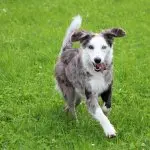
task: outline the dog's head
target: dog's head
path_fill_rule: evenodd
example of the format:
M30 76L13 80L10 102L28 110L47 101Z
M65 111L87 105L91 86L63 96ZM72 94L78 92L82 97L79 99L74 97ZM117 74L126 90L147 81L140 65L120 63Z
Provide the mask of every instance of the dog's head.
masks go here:
M106 65L108 65L112 63L113 51L113 42L115 37L121 37L125 36L125 33L123 29L117 28L113 28L111 29L105 30L98 34L91 33L84 31L78 31L74 32L71 38L72 42L74 42L79 41L83 50L83 62L87 67L91 67L95 69L94 70L98 72L106 69Z

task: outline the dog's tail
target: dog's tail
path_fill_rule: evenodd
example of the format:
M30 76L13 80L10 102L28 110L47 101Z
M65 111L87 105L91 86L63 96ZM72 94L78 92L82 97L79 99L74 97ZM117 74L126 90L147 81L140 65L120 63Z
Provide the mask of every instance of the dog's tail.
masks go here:
M80 15L78 15L74 17L73 20L68 28L66 32L66 35L65 35L61 49L61 53L65 48L71 48L72 47L71 36L75 30L79 29L81 25L82 21L82 19Z

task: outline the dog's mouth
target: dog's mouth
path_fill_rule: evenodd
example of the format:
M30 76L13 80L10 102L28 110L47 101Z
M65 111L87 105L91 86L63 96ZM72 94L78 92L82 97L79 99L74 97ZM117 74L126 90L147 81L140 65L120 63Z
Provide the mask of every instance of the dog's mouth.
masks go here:
M103 63L101 63L97 64L93 63L94 66L94 70L97 72L101 72L99 71L104 72L102 71L106 70L106 65Z

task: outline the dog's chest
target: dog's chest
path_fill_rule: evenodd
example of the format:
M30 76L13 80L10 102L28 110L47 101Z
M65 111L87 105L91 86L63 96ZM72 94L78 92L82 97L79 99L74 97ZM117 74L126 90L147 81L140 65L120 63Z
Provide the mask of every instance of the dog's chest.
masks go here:
M105 82L105 79L103 75L98 75L100 76L92 76L89 81L89 83L91 87L92 91L98 94L100 94L104 92L108 87L108 84L106 80Z

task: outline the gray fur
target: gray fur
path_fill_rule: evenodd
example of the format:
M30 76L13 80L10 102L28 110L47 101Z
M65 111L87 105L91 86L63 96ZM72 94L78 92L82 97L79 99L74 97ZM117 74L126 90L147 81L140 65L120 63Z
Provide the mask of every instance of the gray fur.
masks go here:
M92 75L88 72L86 70L83 66L82 61L82 56L81 49L74 49L71 47L68 48L68 47L69 46L65 47L56 65L55 73L57 82L65 99L68 104L68 107L74 107L76 106L72 104L70 106L70 101L73 101L75 105L75 99L76 95L78 95L78 99L80 99L80 97L79 95L86 97L86 92L84 91L90 91L92 94L91 95L87 100L87 106L88 106L90 111L94 112L97 105L97 100L98 98L95 93L92 93L93 91L92 92L91 86L88 81L91 79ZM109 84L107 85L111 85L112 81L112 65L108 66L107 65L107 70L103 73L106 81ZM101 95L103 93L98 93L98 95ZM80 100L77 102L79 103ZM80 91L80 93L77 92Z

